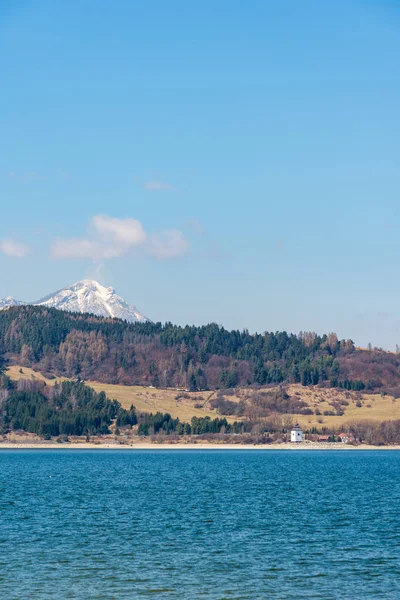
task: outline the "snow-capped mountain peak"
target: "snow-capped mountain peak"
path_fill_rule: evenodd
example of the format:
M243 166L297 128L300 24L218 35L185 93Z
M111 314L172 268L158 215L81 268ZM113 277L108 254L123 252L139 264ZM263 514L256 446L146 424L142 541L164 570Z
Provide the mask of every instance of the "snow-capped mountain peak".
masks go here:
M82 280L47 296L36 302L28 303L20 302L10 297L0 301L0 309L16 305L29 304L50 307L71 312L90 313L100 316L123 319L132 322L144 322L148 320L144 315L137 310L135 306L128 304L122 297L118 296L113 287L106 287L93 280Z
M8 308L12 306L19 306L24 304L23 302L19 301L14 298L10 296L9 296L2 299L0 299L0 310Z

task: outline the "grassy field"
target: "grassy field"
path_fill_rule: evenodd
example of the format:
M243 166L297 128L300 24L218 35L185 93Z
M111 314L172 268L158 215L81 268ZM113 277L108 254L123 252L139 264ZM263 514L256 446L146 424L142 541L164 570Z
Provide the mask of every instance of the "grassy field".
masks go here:
M148 387L136 386L127 386L107 384L91 381L85 382L98 392L103 391L112 399L118 400L124 408L129 408L133 404L139 412L169 412L173 418L179 417L183 421L190 421L193 416L201 417L208 416L214 418L218 416L216 411L210 408L209 401L214 394L213 392L183 392L176 390L162 390ZM10 366L7 373L14 380L29 379L45 381L47 385L53 385L57 381L65 380L66 378L49 379L27 367ZM227 417L231 422L237 419Z
M7 374L12 380L17 381L24 379L29 379L33 380L44 381L48 385L53 385L57 382L63 381L69 378L64 377L54 377L53 379L49 379L42 375L41 373L37 372L30 368L25 367L21 367L18 365L12 365L7 368Z
M190 421L193 416L201 417L208 416L214 418L218 416L217 412L209 407L209 401L214 394L210 392L197 393L181 392L174 390L162 390L151 388L136 386L125 386L106 384L88 381L87 383L97 391L105 391L109 397L119 400L123 407L128 408L133 404L139 412L169 412L173 418L179 417L180 421ZM238 419L227 417L227 419L233 421ZM183 393L185 397L180 397Z
M311 387L304 387L300 385L291 385L286 389L290 395L296 395L306 402L313 411L319 410L320 415L291 415L294 421L298 421L302 427L307 428L314 426L320 428L324 426L339 427L346 422L365 419L379 421L394 419L400 419L400 399L396 400L390 396L383 397L379 394L370 395L327 388ZM105 391L110 398L116 399L127 409L132 403L138 411L147 412L169 412L174 418L178 417L183 421L190 421L193 416L201 417L208 416L214 418L218 415L215 409L210 408L210 400L215 396L215 392L184 392L176 390L162 390L148 387L115 385L89 381L87 383L97 391ZM7 373L13 380L28 379L44 380L47 385L53 385L57 381L61 381L66 378L59 378L49 379L29 368L17 366L10 366ZM346 401L349 405L343 405L344 416L327 416L322 413L328 410L333 410L330 402ZM237 402L252 392L243 388L228 398ZM238 417L225 417L230 421L238 420ZM357 401L362 406L357 406Z
M368 420L381 421L395 419L400 419L400 399L396 400L391 396L382 396L379 394L360 394L333 389L328 388L326 389L315 387L306 388L300 385L289 386L288 393L292 395L297 395L306 402L311 409L320 411L322 415L301 415L295 416L303 427L321 426L333 426L337 427L346 422L357 420ZM322 412L333 409L329 402L335 402L342 400L349 402L348 406L343 406L344 416L325 416ZM358 399L361 403L361 407L356 405Z

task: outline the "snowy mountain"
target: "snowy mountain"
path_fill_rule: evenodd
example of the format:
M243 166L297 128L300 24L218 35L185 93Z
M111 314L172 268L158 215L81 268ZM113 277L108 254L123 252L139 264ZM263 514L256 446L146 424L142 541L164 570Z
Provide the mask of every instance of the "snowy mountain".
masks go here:
M0 310L11 306L27 304L32 305L46 306L70 312L91 313L100 316L123 319L132 322L144 322L148 320L144 315L137 310L135 306L128 304L124 299L117 295L112 287L105 287L93 280L83 280L49 295L35 302L30 302L24 303L11 298L6 298L0 301Z
M16 300L16 299L9 296L0 300L0 310L7 308L11 306L19 306L24 304L26 303Z

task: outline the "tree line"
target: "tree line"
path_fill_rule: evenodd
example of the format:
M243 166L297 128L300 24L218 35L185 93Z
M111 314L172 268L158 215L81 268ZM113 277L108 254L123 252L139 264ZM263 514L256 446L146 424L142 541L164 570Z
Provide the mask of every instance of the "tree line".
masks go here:
M300 383L305 386L323 383L353 389L376 389L382 385L398 385L400 378L400 357L379 351L368 352L356 350L351 340L339 340L336 334L321 335L311 332L301 332L297 335L281 332L270 332L251 334L247 331L229 331L215 324L182 327L167 323L129 323L118 320L65 312L44 307L22 306L0 311L0 354L25 366L32 366L44 373L128 385L151 385L164 388L182 388L194 391L242 386L288 383Z

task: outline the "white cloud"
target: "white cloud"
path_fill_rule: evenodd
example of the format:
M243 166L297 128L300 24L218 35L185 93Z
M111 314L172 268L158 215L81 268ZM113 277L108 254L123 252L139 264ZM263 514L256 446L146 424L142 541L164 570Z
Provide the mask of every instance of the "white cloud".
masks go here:
M1 240L0 241L0 250L8 256L18 258L22 258L26 256L31 253L30 247L22 243L15 241L10 238L6 238Z
M132 246L139 246L145 242L146 238L146 234L141 223L137 220L129 218L121 219L111 217L104 215L97 215L92 220L92 225L97 233L101 236L103 240L123 245Z
M159 260L177 258L188 253L190 247L181 231L174 229L155 234L147 234L140 221L130 218L120 219L104 215L97 215L90 220L88 227L88 235L84 238L69 238L55 240L51 247L51 254L56 259L90 259L97 261L119 258L135 250L139 250Z
M149 253L157 259L159 260L163 260L180 257L188 253L190 247L182 232L174 229L175 230L167 230L160 234L154 235L150 237L148 248Z
M162 191L177 191L177 188L169 184L158 181L146 181L148 182L144 182L144 187L149 191L153 191L157 192Z
M124 248L117 245L106 244L92 240L86 239L69 238L65 239L58 239L53 242L51 250L53 257L59 259L79 258L86 259L91 259L95 261L106 259L118 258L124 254Z

